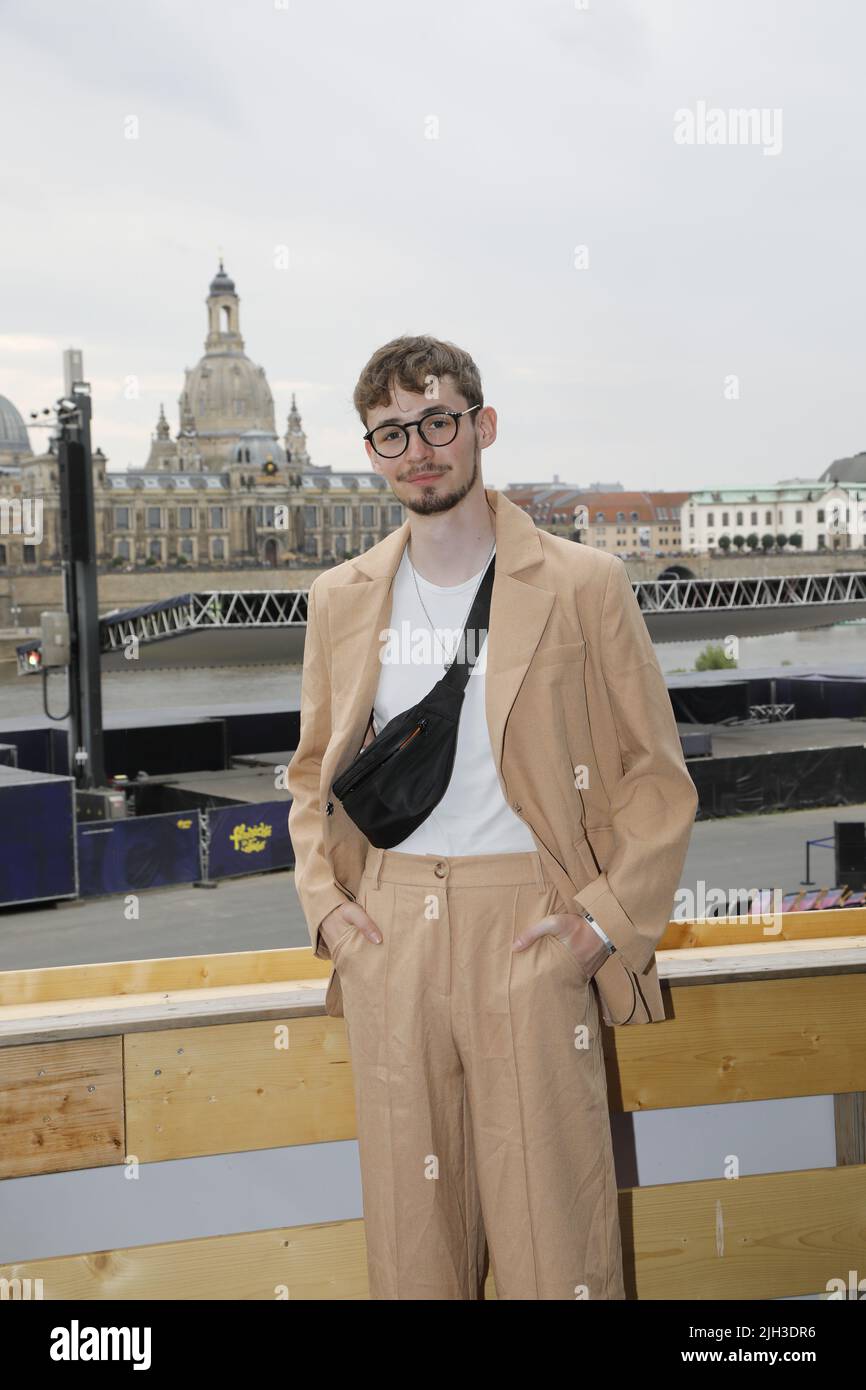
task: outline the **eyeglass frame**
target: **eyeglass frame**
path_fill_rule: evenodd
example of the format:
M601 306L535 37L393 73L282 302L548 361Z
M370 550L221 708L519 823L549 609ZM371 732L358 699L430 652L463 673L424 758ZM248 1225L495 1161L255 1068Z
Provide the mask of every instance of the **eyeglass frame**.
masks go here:
M480 402L461 411L447 410L431 410L417 420L395 425L388 426L380 424L374 427L363 435L363 441L369 442L378 456L392 459L401 457L407 450L409 446L409 438L408 429L414 426L418 428L420 438L431 447L445 447L455 439L459 430L459 421L463 416L483 407ZM455 433L450 440L437 443L428 439L421 429L424 421L436 415L446 415L454 419L456 423ZM406 436L406 442L403 449L398 454L381 454L373 442L372 435L380 428L399 428L403 430Z

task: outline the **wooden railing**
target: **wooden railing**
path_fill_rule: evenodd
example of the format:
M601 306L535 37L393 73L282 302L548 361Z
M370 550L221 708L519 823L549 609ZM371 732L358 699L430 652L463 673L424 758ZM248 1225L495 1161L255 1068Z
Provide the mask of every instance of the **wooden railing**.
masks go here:
M836 1167L620 1189L620 1212L628 1297L644 1299L764 1299L817 1293L834 1277L866 1266L866 909L782 915L780 935L767 939L759 925L672 922L656 954L670 1017L663 1023L603 1030L610 1110L631 1111L830 1094L836 1098ZM324 1015L323 1002L329 966L301 948L0 973L0 1179L350 1139L356 1135L351 1066L343 1020ZM45 1299L273 1299L278 1287L295 1299L364 1299L368 1296L362 1220L348 1220L30 1260L0 1267L0 1280L41 1280Z

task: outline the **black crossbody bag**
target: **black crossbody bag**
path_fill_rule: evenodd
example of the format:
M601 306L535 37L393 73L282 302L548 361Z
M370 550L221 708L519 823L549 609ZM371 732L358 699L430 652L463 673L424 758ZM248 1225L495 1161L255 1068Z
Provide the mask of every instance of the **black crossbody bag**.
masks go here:
M459 720L467 683L482 643L473 644L473 658L454 664L458 656L466 654L466 635L469 628L478 633L487 630L495 564L494 555L478 588L452 661L446 665L445 674L424 698L408 710L396 715L333 782L332 790L351 818L374 847L389 848L405 840L430 814L446 792L452 776L457 744Z

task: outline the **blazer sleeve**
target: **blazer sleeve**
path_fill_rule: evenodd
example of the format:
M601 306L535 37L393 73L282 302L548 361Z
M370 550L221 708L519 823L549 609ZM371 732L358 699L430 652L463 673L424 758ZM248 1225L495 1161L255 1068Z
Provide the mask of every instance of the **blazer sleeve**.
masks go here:
M623 562L614 557L605 589L600 618L600 655L603 680L617 736L622 774L609 793L614 846L603 871L574 897L579 906L589 910L634 970L641 973L652 960L655 946L667 927L681 876L699 798L685 764L668 691L647 628Z
M288 767L286 781L291 797L288 819L289 834L295 858L295 887L306 919L314 953L322 959L330 958L328 947L319 933L321 922L335 908L352 900L336 885L329 859L324 851L320 786L321 763L331 737L331 683L325 636L318 609L317 578L310 587L302 675L299 742Z

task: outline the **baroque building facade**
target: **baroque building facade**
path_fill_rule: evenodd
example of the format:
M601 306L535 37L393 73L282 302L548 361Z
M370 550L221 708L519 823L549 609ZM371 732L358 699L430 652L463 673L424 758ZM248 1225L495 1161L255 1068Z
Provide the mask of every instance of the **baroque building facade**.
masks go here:
M101 448L93 451L97 549L100 566L130 569L144 566L217 568L329 564L366 550L402 523L405 514L382 477L368 470L336 473L312 464L294 393L283 436L277 435L273 397L263 368L249 360L240 328L240 298L221 261L206 298L207 326L203 357L186 374L178 402L179 425L174 435L161 405L147 460L142 467L111 471ZM0 568L24 571L58 568L61 561L58 463L54 441L43 455L32 454L26 426L15 406L0 396L0 505L13 520L0 535ZM27 532L28 509L40 503L41 537ZM15 508L24 508L21 527L14 526Z

